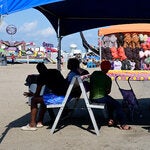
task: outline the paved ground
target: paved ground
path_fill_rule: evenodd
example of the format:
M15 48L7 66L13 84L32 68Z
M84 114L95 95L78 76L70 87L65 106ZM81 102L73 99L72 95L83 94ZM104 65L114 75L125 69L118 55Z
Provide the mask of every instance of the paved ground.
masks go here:
M132 81L131 83L134 91L136 95L142 110L143 118L135 118L136 122L129 122L133 129L130 131L123 131L116 128L108 128L104 119L104 114L100 111L95 111L98 123L100 130L100 136L96 136L93 132L93 129L87 110L84 109L80 110L79 109L75 110L74 114L72 119L60 122L59 125L59 130L52 135L50 133L50 128L47 124L42 128L34 132L25 132L20 130L20 127L27 124L30 116L29 114L30 110L29 106L26 103L27 99L21 94L29 89L24 85L25 79L28 74L37 73L35 68L35 64L18 64L16 65L0 66L0 150L37 150L35 149L45 150L49 149L54 150L105 150L125 150L129 149L140 150L148 150L150 146L150 134L147 129L150 127L150 100L149 102L150 85L149 81ZM122 99L122 97L114 81L111 95L118 100ZM124 81L120 81L120 85L124 88L128 88L128 84ZM62 71L65 77L67 73L65 66ZM49 120L47 113L45 117L46 124ZM47 67L56 67L56 65L52 65L48 64ZM91 73L95 68L93 69L88 69Z

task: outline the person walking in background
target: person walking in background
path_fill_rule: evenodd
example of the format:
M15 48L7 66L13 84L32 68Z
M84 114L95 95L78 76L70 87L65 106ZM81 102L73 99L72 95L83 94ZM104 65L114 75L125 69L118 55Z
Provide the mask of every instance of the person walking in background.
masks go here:
M15 55L13 53L11 56L11 63L14 64L15 60Z
M132 128L126 124L126 118L125 114L122 109L121 104L110 96L109 95L111 91L112 81L110 77L108 76L107 75L108 70L109 71L111 67L111 63L108 61L103 61L100 66L101 66L101 71L95 71L91 74L90 79L90 99L92 102L99 103L106 103L108 114L108 126L113 126L117 124L115 123L118 123L120 124L119 128L124 130L128 130ZM116 122L115 121L114 116L114 112L116 112Z

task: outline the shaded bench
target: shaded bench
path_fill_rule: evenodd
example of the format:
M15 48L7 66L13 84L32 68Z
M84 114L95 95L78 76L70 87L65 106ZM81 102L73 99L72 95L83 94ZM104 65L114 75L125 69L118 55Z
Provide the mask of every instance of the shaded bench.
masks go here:
M95 121L95 117L92 109L105 109L105 104L103 103L98 103L100 104L94 103L90 103L88 98L87 93L83 84L83 82L80 76L75 76L72 80L69 86L64 99L62 103L63 104L53 104L47 105L47 108L59 108L57 115L53 124L50 132L51 132L52 135L55 131L57 125L60 119L62 113L67 103L67 99L68 100L72 89L76 81L79 83L80 88L82 92L83 100L85 101L85 105L87 109L90 116L90 118L92 122L96 135L99 135L99 131L96 120Z

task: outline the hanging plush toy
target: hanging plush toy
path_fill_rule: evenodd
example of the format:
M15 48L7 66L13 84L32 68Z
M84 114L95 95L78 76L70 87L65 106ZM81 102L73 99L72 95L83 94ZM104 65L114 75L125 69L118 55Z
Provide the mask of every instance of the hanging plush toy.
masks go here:
M117 36L117 41L118 47L123 46L124 42L124 34L123 33L119 33L115 36Z
M142 42L141 47L145 52L147 50L147 46L146 43L143 43Z
M104 36L102 40L103 40L103 46L104 48L109 47L110 43L110 41L109 36Z
M146 33L143 37L145 43L147 41L148 37L148 35Z
M146 64L150 64L150 57L146 57L148 58L145 58L144 63Z
M143 50L139 51L139 55L140 59L144 60L143 61L143 64L144 70L150 70L150 50L141 51Z
M142 47L140 46L139 35L138 37L137 33L133 33L131 39L132 37L132 42L131 40L132 44L132 49L138 48Z
M130 47L131 48L132 47L131 44L132 39L130 33L126 33L124 36L124 43L123 47L125 48Z
M113 59L118 59L119 58L117 48L115 47L111 47L113 48L110 48Z
M146 38L143 40L147 40L143 42L145 43L141 43L141 47L144 51L149 50L150 50L150 37L149 37L145 35Z
M141 51L139 51L139 57L142 58L146 55L144 53L141 49Z
M139 34L139 39L140 43L143 43L144 41L144 35L143 34Z
M150 37L148 37L146 43L147 49L150 50Z
M125 54L124 48L120 46L118 49L118 55L121 61L126 60L124 59L128 59L127 58Z
M113 56L112 55L109 47L105 48L102 48L102 59L110 60L114 59L112 58Z
M119 47L117 45L117 38L113 33L110 37L110 47L109 45L110 49L112 47L117 47L115 48Z

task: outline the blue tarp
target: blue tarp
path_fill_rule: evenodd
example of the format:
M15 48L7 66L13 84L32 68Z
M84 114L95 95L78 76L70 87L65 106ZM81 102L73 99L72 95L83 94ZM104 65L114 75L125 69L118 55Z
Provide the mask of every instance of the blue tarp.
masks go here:
M56 2L61 0L0 0L0 14L4 15L5 14L9 14L19 11L27 9L38 6L46 4Z

